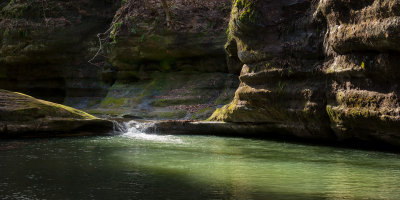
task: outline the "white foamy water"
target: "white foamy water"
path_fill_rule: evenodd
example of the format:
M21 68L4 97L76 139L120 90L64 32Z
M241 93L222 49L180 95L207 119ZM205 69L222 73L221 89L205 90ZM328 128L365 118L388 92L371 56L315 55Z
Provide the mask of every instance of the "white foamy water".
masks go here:
M183 143L181 139L171 135L158 135L156 134L154 126L155 126L154 122L145 122L131 121L126 123L125 122L126 131L121 135L124 137L135 139L152 141L166 143ZM150 130L153 130L153 133L150 132Z

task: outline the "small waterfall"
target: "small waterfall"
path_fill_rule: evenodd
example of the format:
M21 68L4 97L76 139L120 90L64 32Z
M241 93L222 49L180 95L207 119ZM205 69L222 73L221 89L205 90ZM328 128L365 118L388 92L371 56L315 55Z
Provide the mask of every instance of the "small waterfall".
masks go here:
M113 132L111 132L115 135L119 135L123 134L127 132L127 126L126 128L125 124L118 122L114 120L112 120L113 124Z
M126 133L145 133L143 134L150 133L156 133L155 123L151 121L145 121L141 122L139 121L134 120L124 123L124 125L126 129Z
M125 130L123 134L121 135L124 137L135 139L152 141L166 143L183 143L181 139L175 136L169 135L158 135L156 131L156 123L155 123L151 121L137 121L133 120L123 124L124 130Z

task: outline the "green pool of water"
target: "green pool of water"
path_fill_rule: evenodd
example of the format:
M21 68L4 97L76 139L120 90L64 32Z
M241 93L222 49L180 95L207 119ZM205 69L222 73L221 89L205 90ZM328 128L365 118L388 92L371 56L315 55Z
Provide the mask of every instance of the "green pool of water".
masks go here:
M0 199L206 199L400 199L400 154L390 153L305 145L281 142L236 138L225 138L209 136L163 136L140 134L130 134L121 136L57 139L44 139L9 141L0 141Z

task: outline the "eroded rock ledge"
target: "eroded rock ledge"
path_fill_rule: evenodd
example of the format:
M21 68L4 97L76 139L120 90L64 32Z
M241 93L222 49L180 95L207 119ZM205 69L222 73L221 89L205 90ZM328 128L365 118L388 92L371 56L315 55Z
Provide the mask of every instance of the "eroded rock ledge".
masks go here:
M100 135L113 132L113 122L108 120L100 119L86 113L73 108L50 102L34 98L30 96L23 94L4 90L0 90L0 138L32 137L55 136Z
M400 145L400 133L399 90L398 79L400 75L399 70L399 31L400 2L389 0L369 0L365 1L329 0L314 1L308 0L286 1L237 0L232 10L229 28L230 34L228 45L237 47L228 49L228 55L236 55L244 63L240 77L241 83L232 102L214 113L210 120L245 123L262 123L275 124L271 130L285 133L304 138L322 138L334 141L354 140L371 141Z

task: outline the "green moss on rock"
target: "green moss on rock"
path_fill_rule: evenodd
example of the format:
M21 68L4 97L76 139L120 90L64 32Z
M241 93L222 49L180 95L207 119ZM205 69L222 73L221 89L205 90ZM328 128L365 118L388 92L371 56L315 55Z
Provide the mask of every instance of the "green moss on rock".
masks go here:
M79 110L70 107L55 103L47 101L34 98L28 95L16 92L11 92L4 90L0 90L0 98L7 99L8 103L3 103L0 107L4 111L3 114L5 115L1 115L1 119L6 119L12 116L16 119L28 117L30 115L34 116L53 117L71 118L86 119L96 119L96 117Z
M104 134L113 130L113 122L97 118L87 113L70 107L34 98L25 94L3 90L0 90L0 128L0 137L18 137L27 136L32 137L55 136L68 136L83 135Z
M240 11L240 16L237 18L243 23L256 23L259 14L257 10L255 9L256 3L255 1L251 0L238 0L235 2L235 6L238 10L239 13Z
M107 97L101 102L101 106L110 107L119 107L123 105L127 102L127 98L121 98L111 97Z

